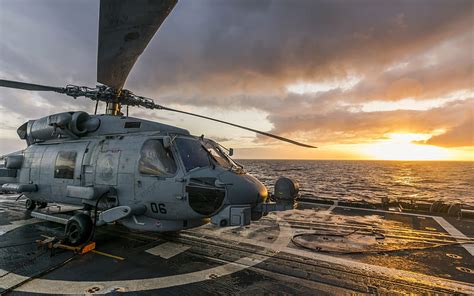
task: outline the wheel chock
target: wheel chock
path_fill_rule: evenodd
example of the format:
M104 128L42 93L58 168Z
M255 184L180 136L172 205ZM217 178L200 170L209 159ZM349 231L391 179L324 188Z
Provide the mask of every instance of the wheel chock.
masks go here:
M72 246L65 244L60 240L55 237L51 237L43 235L41 235L45 238L42 240L37 240L36 242L39 246L43 246L48 248L51 249L63 249L67 250L72 251L77 254L85 254L94 250L96 246L96 242L89 242L85 244L78 246Z

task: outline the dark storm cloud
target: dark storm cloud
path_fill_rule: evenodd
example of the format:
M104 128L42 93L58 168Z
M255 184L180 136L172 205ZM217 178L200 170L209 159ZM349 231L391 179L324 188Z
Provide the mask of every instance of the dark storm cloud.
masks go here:
M159 31L159 35L153 42L148 54L143 57L139 68L131 78L132 85L150 88L158 94L163 91L173 92L176 88L182 93L199 93L202 97L222 94L259 93L275 92L286 84L300 79L311 80L323 80L344 77L350 72L365 75L374 72L380 74L381 68L419 53L454 35L465 31L471 21L470 1L393 1L380 3L375 1L270 1L256 9L251 5L253 1L226 2L212 1L190 3L182 1ZM195 97L196 104L201 103Z
M465 89L472 89L474 65L473 53L474 49L474 40L473 27L466 27L466 32L462 32L429 48L421 53L413 54L409 58L399 61L399 68L390 69L382 72L367 73L365 79L346 95L354 101L365 101L374 99L381 100L394 101L406 98L427 99L439 98L454 91Z
M132 71L126 87L142 95L157 98L163 103L238 109L257 108L265 112L275 127L274 132L289 134L302 132L309 133L319 141L364 141L363 137L376 138L401 128L408 131L427 132L440 128L453 131L466 117L460 105L472 108L472 103L465 101L426 111L355 112L361 104L372 101L394 101L409 97L420 100L441 98L459 90L472 89L474 60L473 19L473 2L469 0L369 1L252 1L192 1L180 0ZM94 85L96 79L97 31L98 1L26 0L0 0L0 73L2 77L60 86L69 83ZM50 108L32 109L28 95L0 90L0 106L21 116L35 117L73 106L92 109L89 101L81 100L59 103L57 96L41 95ZM318 82L342 82L350 76L358 77L359 83L347 90L342 87L316 93L299 95L287 92L286 86L299 81ZM432 143L441 143L439 138L432 138Z

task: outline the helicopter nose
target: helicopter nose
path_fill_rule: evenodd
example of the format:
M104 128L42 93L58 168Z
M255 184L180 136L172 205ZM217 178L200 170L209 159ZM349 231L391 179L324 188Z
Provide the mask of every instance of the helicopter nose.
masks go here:
M242 205L247 204L253 207L260 203L265 202L268 196L268 192L266 187L260 182L255 178L249 175L240 175L230 172L223 172L219 177L220 181L226 184L230 184L227 187L227 196L228 202L232 205Z

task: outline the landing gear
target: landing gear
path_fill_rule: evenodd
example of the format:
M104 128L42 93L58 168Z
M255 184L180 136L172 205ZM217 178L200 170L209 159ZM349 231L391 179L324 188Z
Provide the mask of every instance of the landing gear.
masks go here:
M35 209L36 207L36 202L30 199L27 199L25 203L25 206L26 210L31 211Z
M93 223L91 217L85 214L81 213L75 215L68 220L65 231L66 240L69 244L74 246L82 244L86 242L90 237L92 233L93 227Z

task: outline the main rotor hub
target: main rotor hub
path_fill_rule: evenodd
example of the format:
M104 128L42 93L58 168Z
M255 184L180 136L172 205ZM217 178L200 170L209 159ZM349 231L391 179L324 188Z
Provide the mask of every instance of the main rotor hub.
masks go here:
M145 97L137 96L130 91L125 89L118 91L110 87L103 85L97 85L96 88L91 88L83 86L68 85L64 88L57 90L57 92L63 93L76 99L78 97L86 97L92 100L105 102L107 104L106 113L112 115L122 115L121 109L122 105L143 107L149 109L163 109L163 107L157 104L151 99Z

